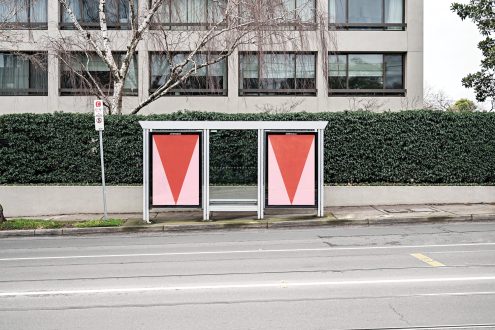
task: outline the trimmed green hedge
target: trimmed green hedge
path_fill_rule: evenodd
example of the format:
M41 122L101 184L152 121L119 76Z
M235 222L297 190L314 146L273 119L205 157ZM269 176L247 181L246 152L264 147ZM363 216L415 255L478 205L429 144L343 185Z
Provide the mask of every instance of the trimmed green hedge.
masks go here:
M346 112L342 113L293 113L277 115L259 114L228 114L197 112L179 112L167 115L137 116L107 116L104 135L107 182L111 184L139 184L142 180L142 133L138 120L329 120L325 136L325 182L337 184L490 184L495 182L495 113L451 113L414 110L395 113ZM0 138L7 139L8 145L0 148L0 184L96 184L100 182L98 135L94 129L93 116L89 114L76 114L56 113L52 114L24 114L0 116ZM256 133L251 131L220 131L211 135L211 182L217 184L247 184L256 182L257 146Z

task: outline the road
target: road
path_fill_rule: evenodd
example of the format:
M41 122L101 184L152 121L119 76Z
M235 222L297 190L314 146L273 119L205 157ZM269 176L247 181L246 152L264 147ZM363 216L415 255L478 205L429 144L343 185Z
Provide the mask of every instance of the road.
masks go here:
M70 237L13 238L0 239L0 329L291 329L495 329L495 222L380 226L317 227L309 229L254 230Z

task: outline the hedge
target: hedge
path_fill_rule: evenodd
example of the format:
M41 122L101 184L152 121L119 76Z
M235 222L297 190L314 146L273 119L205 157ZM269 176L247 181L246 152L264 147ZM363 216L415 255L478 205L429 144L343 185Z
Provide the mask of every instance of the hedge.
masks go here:
M139 184L142 180L142 133L138 120L325 120L330 121L325 133L325 182L335 184L490 184L495 183L495 113L453 113L412 110L395 113L346 112L340 113L294 113L274 115L262 114L229 114L198 112L181 112L165 115L137 116L107 116L104 134L104 141L107 183L112 184ZM0 148L0 184L96 184L100 182L100 172L98 138L91 114L56 113L52 114L17 114L0 116L0 138L6 139L7 145ZM220 131L211 135L211 182L215 184L250 184L256 182L257 146L255 131Z

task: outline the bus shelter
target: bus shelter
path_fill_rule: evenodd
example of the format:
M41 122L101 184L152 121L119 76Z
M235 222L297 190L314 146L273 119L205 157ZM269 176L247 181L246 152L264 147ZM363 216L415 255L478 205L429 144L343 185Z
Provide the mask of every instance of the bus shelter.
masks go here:
M257 212L257 219L263 219L265 208L316 208L318 217L324 217L324 130L329 122L323 121L139 121L143 131L143 220L149 222L150 209L192 208L203 209L203 220L210 220L210 212L221 212L250 211ZM257 130L257 199L242 199L238 198L218 199L210 198L209 164L210 148L210 132L220 130Z

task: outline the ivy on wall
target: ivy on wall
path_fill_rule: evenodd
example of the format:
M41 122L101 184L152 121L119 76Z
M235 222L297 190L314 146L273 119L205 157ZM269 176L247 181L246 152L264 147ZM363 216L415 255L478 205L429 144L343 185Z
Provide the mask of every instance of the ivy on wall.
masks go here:
M198 112L178 112L166 115L136 116L107 116L104 134L106 177L108 184L140 184L142 180L142 131L138 121L145 120L322 120L330 121L325 133L325 182L336 184L490 184L495 182L495 113L452 113L414 110L395 113L348 112L338 113L294 113L274 115L262 114L229 114ZM94 129L93 114L78 114L56 113L52 114L20 114L0 116L0 138L6 139L7 145L0 148L0 184L97 184L101 181L100 173L98 134ZM210 156L210 177L212 184L255 184L257 174L257 139L255 131L220 131L211 133Z

